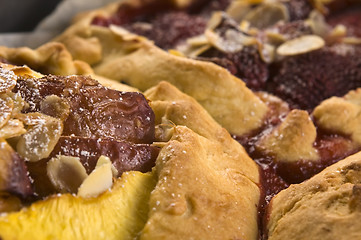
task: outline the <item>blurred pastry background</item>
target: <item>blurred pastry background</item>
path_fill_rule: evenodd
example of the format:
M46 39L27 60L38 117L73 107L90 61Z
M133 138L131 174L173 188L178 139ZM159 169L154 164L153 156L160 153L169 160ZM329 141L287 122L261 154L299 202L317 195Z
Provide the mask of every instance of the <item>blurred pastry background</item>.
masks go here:
M61 32L68 26L72 18L79 12L97 8L117 0L0 0L0 45L12 47L28 46L32 48L35 48L48 41Z

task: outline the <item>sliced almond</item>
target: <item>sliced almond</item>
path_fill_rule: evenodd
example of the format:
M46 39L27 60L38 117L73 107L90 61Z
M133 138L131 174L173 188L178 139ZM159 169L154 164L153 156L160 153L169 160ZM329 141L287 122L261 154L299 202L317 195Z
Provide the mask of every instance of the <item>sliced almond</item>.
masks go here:
M240 31L235 30L231 29L227 30L224 37L219 36L218 34L213 31L208 29L207 31L206 29L205 35L208 39L209 42L216 48L224 52L227 52L234 53L242 50L244 46L252 45L257 43L257 40L253 37L247 36Z
M110 25L109 28L115 35L120 36L123 40L128 41L132 41L137 40L143 37L140 36L135 34L134 34L130 32L124 28L121 27L116 25Z
M289 56L307 53L321 48L325 46L325 42L321 37L314 35L306 35L288 41L284 43L277 48L277 54L283 56Z
M96 166L96 168L100 167L101 165L110 163L111 164L111 168L113 175L113 177L117 177L118 175L118 171L114 166L111 161L110 158L103 155L101 155L98 160Z
M246 15L250 10L252 5L245 1L232 1L231 3L226 10L226 13L233 19L238 22L240 22Z
M60 155L55 158L53 158L48 162L47 167L47 174L54 187L60 192L65 193L76 193L79 187L88 176L84 167L81 163L79 157L64 156Z
M216 28L221 22L223 18L223 13L221 12L214 12L211 17L207 24L207 29L211 29L212 30Z
M17 81L17 77L13 71L4 68L0 68L0 93L5 93L9 91L15 87Z
M49 118L50 117L42 113L38 112L32 112L30 113L23 114L21 113L16 115L16 118L20 120L26 125L33 126L39 124L45 123L47 118Z
M68 101L55 95L50 95L45 98L40 104L40 111L45 114L59 119L64 120L68 117L70 111L70 107Z
M261 4L255 8L248 12L244 19L250 22L252 27L257 27L255 28L263 29L272 26L277 23L277 22L282 21L288 22L289 18L289 15L287 9L283 4L275 2L271 2L269 3L265 3Z
M239 26L240 30L244 32L248 32L250 28L250 23L248 21L244 20L240 22Z
M29 105L22 97L20 92L16 93L11 92L7 94L7 95L12 98L13 102L13 106L12 117L14 117L21 113L21 112L25 107Z
M340 24L338 24L332 29L327 37L327 41L330 42L338 42L345 37L347 33L347 29L344 25Z
M28 67L26 66L12 66L11 70L18 76L21 76L27 78L40 78L44 76L41 73L34 71Z
M107 190L107 189L111 188L112 184L112 165L110 161L105 163L103 158L100 164L98 159L99 166L97 163L97 166L89 175L84 181L81 185L78 190L78 196L85 198L89 198L96 197Z
M275 57L275 47L273 45L267 44L259 44L258 46L258 50L263 61L267 63L272 63Z
M35 117L33 118L24 118L27 120L23 122L30 125L27 130L25 134L21 136L17 144L17 152L23 157L27 160L32 162L40 160L49 156L59 139L62 133L63 129L63 125L61 120L42 114L23 114L26 115Z
M26 133L26 129L25 129L23 124L20 120L16 119L10 119L6 124L6 125L1 128L0 131L0 138L6 139L19 136Z
M266 30L265 32L267 37L267 41L271 44L277 46L278 46L285 42L286 41L286 37L283 35L277 32L273 31L268 31Z
M314 10L310 13L309 17L310 18L306 20L306 23L311 27L312 31L314 34L322 37L326 37L328 34L331 28L327 23L324 16L319 11L315 10Z
M353 37L346 37L342 39L342 42L347 44L360 45L361 43L361 38Z
M2 94L1 96L0 94L0 128L4 126L9 120L12 114L14 104L12 99L7 95L6 94Z
M184 54L189 57L194 58L198 57L200 55L211 48L212 46L209 44L204 45L199 47L192 48L192 47L188 49L184 50Z
M197 36L187 39L187 44L192 45L190 46L195 46L195 47L204 45L209 43L207 37L204 35L201 35Z

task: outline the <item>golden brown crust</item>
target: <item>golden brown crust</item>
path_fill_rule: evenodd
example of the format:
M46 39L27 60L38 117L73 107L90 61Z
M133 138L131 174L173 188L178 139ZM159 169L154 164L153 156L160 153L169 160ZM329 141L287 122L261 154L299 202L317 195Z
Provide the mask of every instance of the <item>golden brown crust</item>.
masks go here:
M361 89L356 89L358 90L351 91L342 98L338 97L333 97L324 101L318 106L314 110L313 114L320 127L324 128L324 129L350 136L357 146L361 146L361 100Z
M155 113L157 125L172 127L170 140L159 138L158 141L167 140L158 157L155 170L159 180L156 187L151 194L149 218L142 232L140 239L187 239L191 238L200 239L256 239L258 233L257 216L257 208L260 196L258 168L253 160L249 158L242 146L231 137L228 132L217 123L199 103L167 82L162 82L144 93L150 101L150 105ZM163 138L167 134L160 134Z
M142 232L140 239L256 239L258 234L257 215L257 207L260 195L258 186L241 173L244 167L241 162L245 160L241 158L236 160L223 151L224 147L217 141L200 136L186 127L177 126L171 139L162 149L157 159L156 172L159 180L155 189L151 192L149 218Z
M119 31L118 27L107 28L89 25L94 13L90 13L85 17L72 26L60 36L56 40L64 43L72 53L74 58L82 58L76 51L82 53L96 42L101 51L95 51L91 57L86 57L92 65L96 74L124 82L143 91L157 84L161 81L168 81L177 87L182 91L196 99L212 116L215 120L233 134L242 135L260 127L268 110L266 105L246 87L244 83L232 75L226 70L212 63L193 60L169 54L158 48L145 38L134 35L124 31ZM83 40L73 45L69 44L80 38Z
M307 112L295 109L290 112L282 123L268 135L266 135L256 144L258 148L267 153L275 156L277 161L284 161L291 162L301 160L301 159L314 161L320 158L316 150L313 145L316 139L317 132L315 127Z
M300 184L292 185L287 189L282 191L271 200L269 220L267 225L269 240L286 239L316 239L360 239L361 235L360 229L361 225L359 220L361 216L361 209L360 205L361 201L361 151L327 168L323 171L310 179Z
M96 75L90 66L85 62L78 60L74 60L70 53L62 43L54 42L49 42L35 49L31 49L27 47L13 48L8 48L0 45L0 57L13 64L22 65L26 65L30 68L43 74L64 75L89 75L100 82L104 86L121 91L129 91L134 92L139 90L137 89L102 76Z
M44 74L67 75L79 74L91 74L92 70L89 65L84 62L74 60L63 44L59 43L52 42L43 45L38 48L34 50L26 47L14 48L0 47L0 56L4 58L13 64L26 65L35 70L43 73Z
M240 173L248 177L253 182L257 184L259 183L259 177L258 168L254 161L249 157L243 147L231 137L229 133L217 123L201 105L191 97L183 93L167 82L161 82L156 87L152 88L145 92L146 97L151 100L150 105L154 112L156 117L155 123L158 125L168 125L172 124L186 126L199 135L208 139L219 143L222 147L224 153L235 162L242 161L241 166ZM157 140L161 141L164 139L159 139Z
M167 125L173 129L170 131L171 139L156 139L160 140L167 140L158 157L155 170L159 180L155 189L151 194L149 218L142 232L140 239L186 239L190 238L201 239L256 239L258 233L257 216L257 208L260 196L258 168L253 160L249 158L243 147L230 136L228 132L217 123L200 104L191 97L183 93L167 82L162 82L145 92L156 117L157 126Z

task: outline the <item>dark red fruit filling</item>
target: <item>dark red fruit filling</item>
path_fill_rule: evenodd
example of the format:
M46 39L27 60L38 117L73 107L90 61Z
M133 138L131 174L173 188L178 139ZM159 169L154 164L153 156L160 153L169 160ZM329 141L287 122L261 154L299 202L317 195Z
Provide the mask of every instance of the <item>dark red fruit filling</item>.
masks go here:
M332 15L328 17L327 21L331 26L335 26L339 24L346 26L348 36L350 36L361 37L361 4L360 2L359 6L356 6Z
M90 78L82 76L71 76L67 77L57 76L49 76L39 79L19 79L13 91L21 95L28 105L23 111L24 113L33 112L40 112L52 116L57 114L54 108L43 103L50 96L57 96L70 108L62 118L64 126L62 136L48 158L35 162L27 162L29 172L34 181L33 186L38 197L45 197L55 191L46 173L47 162L54 156L61 155L78 157L89 174L94 168L98 159L101 155L109 157L118 172L119 176L125 171L133 170L145 172L150 171L154 165L159 149L151 145L154 139L154 114L147 101L142 94L133 92L121 92L103 87L96 81Z
M323 49L296 56L286 58L277 66L273 66L273 71L277 73L272 77L272 82L275 86L275 89L268 89L273 93L289 103L292 108L304 109L310 111L324 100L333 96L343 96L349 91L361 86L361 58L359 57L361 53L361 47L346 46L340 45L336 45L332 47L324 47Z
M278 30L277 31L288 39L292 39L305 35L312 34L312 29L303 21L298 20L300 21L295 21L287 23L280 23L275 25L274 28Z
M252 46L247 46L249 47L244 47L241 51L234 53L225 53L213 48L200 55L200 60L204 60L211 61L226 68L233 74L241 79L245 82L247 86L253 90L261 90L265 88L268 77L268 69L267 65L261 58L256 47Z
M137 34L142 35L154 41L156 45L164 49L174 48L180 43L186 39L203 33L206 27L206 21L204 18L197 16L188 14L184 12L171 12L169 13L159 14L152 20L151 24L151 28L145 28L141 26L134 24L130 26L125 27L132 32Z
M245 148L251 158L258 164L260 171L260 185L261 193L260 202L258 208L258 221L260 232L260 239L268 239L264 236L265 224L267 221L265 213L268 205L273 197L282 190L287 188L291 184L300 183L310 178L324 169L329 166L360 150L360 148L354 148L350 149L351 140L346 136L342 136L338 134L326 132L319 129L317 133L317 138L314 145L320 156L320 161L308 161L304 159L291 163L277 161L274 156L269 155L264 152L259 150L256 146L257 141L262 137L267 134L281 122L279 117L269 116L266 121L263 128L247 136L237 137L236 138Z
M313 8L311 4L311 1L307 0L291 0L289 1L285 1L284 3L288 10L290 18L290 21L293 21L307 19L309 15Z
M255 91L264 90L268 90L269 68L267 63L263 61L259 53L259 50L257 46L247 46L240 51L233 53L227 52L223 52L215 48L213 48L203 53L199 56L198 60L210 61L227 69L234 75L243 80L249 88ZM291 39L307 34L311 34L311 29L302 21L296 21L294 22L277 24L273 28L288 38ZM232 29L238 32L237 24L226 17L217 28L216 32L219 32L221 37L228 29ZM263 38L266 36L261 36L259 37Z
M11 171L11 174L7 174L10 178L5 181L9 183L6 187L10 193L19 196L23 198L27 198L33 195L33 190L31 186L31 181L27 173L27 168L25 164L25 162L16 152L12 152L10 156L2 156L7 162L6 158L10 158L12 162L12 168L10 169L1 169L0 172L8 170ZM8 152L4 151L3 151L5 155ZM4 161L4 159L0 159L0 161ZM1 181L1 177L5 177L0 175L0 179ZM3 144L5 143L0 143Z
M350 9L356 7L360 5L360 1L358 0L333 0L331 1L325 5L326 9L325 15L330 15L341 12L349 8Z
M103 87L97 82L90 78L77 76L69 77L50 76L40 79L28 79L24 81L19 80L13 92L20 92L25 101L29 103L29 107L23 111L28 112L40 111L40 104L46 96L55 95L67 101L70 107L70 112L64 124L63 136L68 136L72 135L91 138L109 138L121 141L129 141L135 143L152 143L154 139L154 114L143 95L139 93L131 92L121 92Z
M133 170L134 171L149 172L154 165L156 157L157 157L159 150L158 148L147 144L132 144L134 143L116 141L111 139L97 139L77 137L61 137L50 156L53 157L60 155L79 157L85 168L88 174L95 169L98 158L103 155L110 158L114 166L118 171L118 177L124 172Z
M170 4L159 4L155 3L140 7L134 7L126 4L120 5L117 12L111 18L95 17L91 23L95 25L106 26L113 24L121 26L132 32L146 37L154 41L155 44L161 48L166 49L174 48L188 38L198 35L203 33L206 27L207 20L212 12L216 10L223 10L229 5L229 0L197 0L199 1L194 1L188 6L182 9L178 9Z
M155 164L155 161L159 152L159 148L146 144L135 144L127 142L122 142L110 139L98 139L78 137L61 137L51 154L49 158L33 163L31 162L27 163L31 177L34 181L34 188L39 197L43 197L56 192L46 173L46 167L48 160L59 155L78 157L85 168L88 174L93 171L100 156L105 156L109 157L118 172L118 176L119 178L124 171L137 171L146 172L150 171Z

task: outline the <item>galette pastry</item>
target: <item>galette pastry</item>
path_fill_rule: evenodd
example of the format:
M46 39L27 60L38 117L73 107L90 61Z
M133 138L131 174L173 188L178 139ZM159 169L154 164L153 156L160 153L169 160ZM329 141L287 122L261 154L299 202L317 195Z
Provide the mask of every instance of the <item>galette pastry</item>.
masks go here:
M140 93L121 92L103 87L94 80L83 76L44 76L27 68L1 64L3 83L13 83L3 92L17 107L10 108L9 121L18 121L22 127L17 136L3 137L2 156L11 156L2 159L11 166L16 161L22 165L22 176L8 169L3 170L4 176L0 181L12 183L6 188L2 188L1 192L17 198L22 209L7 209L10 199L4 199L3 211L9 212L0 217L0 237L5 240L14 238L43 239L55 237L65 239L79 238L96 239L102 238L111 239L152 239L172 236L173 239L196 238L233 238L256 239L258 235L258 207L261 193L259 169L240 144L223 128L192 98L164 81L144 94L151 99L151 107ZM15 178L19 184L23 188L13 188ZM188 108L186 113L178 110ZM176 223L169 225L169 221Z
M21 66L25 65L36 71L37 71L43 74L64 75L87 75L91 76L101 83L104 86L121 91L126 91L131 92L140 91L135 88L129 86L95 74L91 67L85 62L78 60L74 60L70 53L63 44L56 42L49 42L33 50L27 47L11 48L3 46L0 46L0 62Z
M361 214L360 202L361 164L361 154L357 153L327 168L320 173L308 180L300 184L292 185L287 189L282 191L273 198L268 208L267 219L267 229L268 239L272 240L281 239L308 239L312 240L321 239L360 239L361 236L359 219Z
M361 8L358 2L323 1L292 0L275 2L262 1L258 3L251 1L212 1L200 6L191 1L179 2L148 1L144 2L119 2L97 10L80 15L64 33L55 39L64 43L75 58L86 60L92 65L97 74L127 83L144 91L162 81L170 82L185 93L193 97L210 113L212 117L240 141L254 160L282 177L277 180L281 188L288 184L301 182L331 164L359 150L360 145L336 129L324 128L322 123L317 121L320 116L313 116L312 111L325 100L333 96L340 97L361 86L360 57L360 49L356 22ZM162 23L176 21L180 15L202 30L199 35L194 32L181 35L183 27ZM166 35L167 31L178 36L176 43L172 40L165 44L156 37ZM95 43L97 51L84 51ZM250 88L259 92L249 92L244 83ZM81 52L92 56L82 57ZM214 9L224 11L213 13ZM219 69L215 64L225 67ZM202 25L200 20L208 22ZM240 77L243 81L232 76Z
M0 128L5 171L1 175L0 211L12 212L0 218L0 238L9 239L16 237L66 238L147 239L317 239L358 239L360 232L357 224L351 224L358 215L357 165L361 147L360 127L361 95L361 63L360 2L335 0L243 1L214 0L204 1L180 0L120 1L100 9L80 14L66 31L49 43L35 50L24 48L0 48L1 61L18 65L26 64L45 74L67 75L71 74L90 75L102 84L86 76L46 76L21 66L1 65L2 113ZM101 215L99 220L93 217L91 209L98 204L106 210L95 213ZM42 225L57 221L62 228L42 230ZM115 91L127 89L125 85L117 85L110 79L127 84L133 93ZM62 209L75 206L76 210L73 214ZM89 228L87 221L90 217L94 228Z

